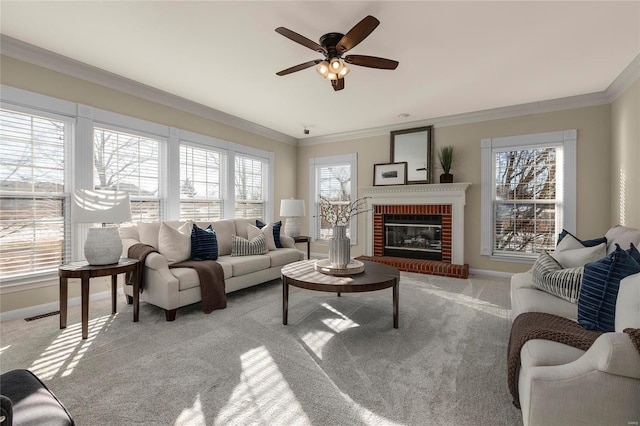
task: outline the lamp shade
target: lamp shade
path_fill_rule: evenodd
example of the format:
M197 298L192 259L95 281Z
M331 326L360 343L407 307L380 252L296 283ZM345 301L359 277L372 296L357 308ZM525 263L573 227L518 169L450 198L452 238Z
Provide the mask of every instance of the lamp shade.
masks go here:
M304 200L292 199L282 199L280 207L280 215L283 217L300 217L305 216L305 207Z
M130 204L129 193L124 191L79 189L74 192L71 213L71 220L75 223L119 223L131 221L131 208Z

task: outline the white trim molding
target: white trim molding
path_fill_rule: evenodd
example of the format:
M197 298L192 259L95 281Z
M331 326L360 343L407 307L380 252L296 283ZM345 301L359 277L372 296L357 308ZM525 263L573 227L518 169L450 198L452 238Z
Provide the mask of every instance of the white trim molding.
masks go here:
M366 233L365 255L373 256L373 205L411 205L450 204L452 208L452 264L464 265L464 207L466 203L466 189L471 185L469 181L464 183L385 186L360 188L361 196L368 197L365 227Z

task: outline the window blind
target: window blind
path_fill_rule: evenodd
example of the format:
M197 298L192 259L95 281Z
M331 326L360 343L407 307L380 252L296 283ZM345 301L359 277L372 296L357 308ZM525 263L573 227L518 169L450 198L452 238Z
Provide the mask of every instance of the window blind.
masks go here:
M561 214L561 199L556 196L562 192L561 184L562 180L557 177L561 175L561 164L557 161L562 152L562 147L543 147L532 149L498 151L494 153L495 162L494 211L494 253L525 254L537 254L547 250L553 250L555 246L555 237L560 231L555 225L561 222L557 216Z
M160 141L149 138L98 127L94 127L94 188L126 191L130 194L132 214L132 221L157 221L162 219L162 206L160 194Z
M181 145L180 150L180 220L209 221L222 219L224 210L223 197L223 172L226 155L217 151L185 145Z
M53 271L70 256L69 228L65 219L69 199L65 194L65 142L70 131L70 122L3 109L0 112L0 139L2 147L0 154L0 273L1 281L30 274Z
M265 195L267 178L266 174L267 172L268 164L266 160L259 159L241 155L236 153L234 163L235 217L258 218L265 218Z

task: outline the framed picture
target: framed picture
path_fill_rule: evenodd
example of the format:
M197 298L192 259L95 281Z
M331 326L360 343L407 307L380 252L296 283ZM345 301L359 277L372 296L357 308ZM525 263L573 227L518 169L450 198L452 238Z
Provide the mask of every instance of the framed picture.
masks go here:
M407 162L407 184L415 184L432 183L432 157L433 135L433 125L424 127L395 131L391 131L391 162L395 163L400 162Z
M405 185L407 182L407 162L399 162L393 163L374 164L374 186L393 185Z

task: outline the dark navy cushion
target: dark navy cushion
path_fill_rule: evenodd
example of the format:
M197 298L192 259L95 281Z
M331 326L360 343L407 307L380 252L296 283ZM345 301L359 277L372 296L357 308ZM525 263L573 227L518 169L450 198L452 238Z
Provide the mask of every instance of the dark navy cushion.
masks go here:
M607 244L607 240L606 237L602 237L594 239L588 240L581 240L576 237L575 236L564 229L563 230L559 235L558 238L556 245L561 242L563 238L568 235L571 235L583 244L583 246L588 247L593 247L603 243Z
M205 229L203 229L194 224L192 229L191 238L191 260L199 261L206 260L217 260L218 256L218 250L217 237L211 225L210 225Z
M282 223L283 222L279 221L273 223L273 231L274 241L277 248L283 248L283 246L281 242L280 237ZM267 225L261 221L257 219L256 220L256 227L262 229L262 228Z
M615 310L620 280L628 276L640 272L640 264L616 243L616 250L600 261L589 263L585 265L578 303L578 322L587 329L608 332L615 331Z

